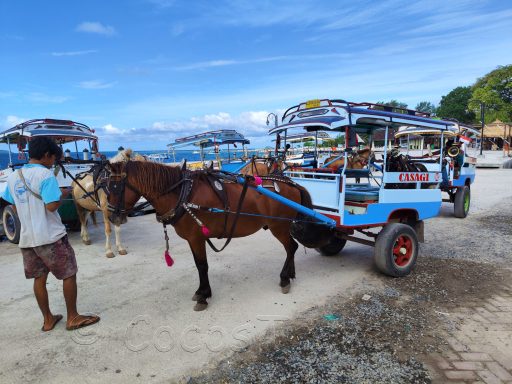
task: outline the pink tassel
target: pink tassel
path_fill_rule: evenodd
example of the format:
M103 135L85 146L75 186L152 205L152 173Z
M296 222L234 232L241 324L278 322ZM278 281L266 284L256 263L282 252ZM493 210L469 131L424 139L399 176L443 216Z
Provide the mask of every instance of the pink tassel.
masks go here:
M260 185L262 184L262 180L261 177L257 176L254 176L254 181L256 185Z
M210 234L210 232L208 228L204 225L201 228L202 232L204 236L209 236Z
M174 263L174 261L171 256L168 250L167 249L164 253L164 257L168 267L171 267Z

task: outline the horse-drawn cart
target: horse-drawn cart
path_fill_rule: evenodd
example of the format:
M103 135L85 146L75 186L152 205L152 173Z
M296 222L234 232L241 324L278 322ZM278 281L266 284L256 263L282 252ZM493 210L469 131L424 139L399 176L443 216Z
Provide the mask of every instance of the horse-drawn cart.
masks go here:
M89 160L90 156L94 157L98 150L97 138L92 129L85 125L71 121L51 119L38 119L24 122L12 128L0 133L0 143L7 144L9 152L9 163L7 168L0 171L0 193L6 188L8 175L15 171L28 161L28 150L27 145L32 137L43 136L51 137L63 148L65 156L69 158L73 157L82 160ZM20 223L15 211L4 201L0 199L1 226L0 233L4 233L8 240L16 244L19 240ZM63 222L71 227L79 227L80 224L72 197L70 195L62 204L59 210ZM71 187L72 180L57 166L54 170L60 187ZM90 166L83 164L68 164L65 169L73 175L90 170ZM17 146L17 155L10 150L13 145ZM17 162L13 157L17 156Z
M423 220L437 216L442 202L440 186L442 180L441 159L437 170L421 170L413 168L395 168L388 149L384 148L383 164L369 161L363 169L349 169L347 165L352 152L349 147L356 144L357 135L368 137L370 142L374 132L384 130L386 143L394 130L401 127L432 128L441 132L453 129L453 122L428 118L426 114L411 110L398 110L368 103L353 103L340 100L314 100L289 108L282 117L282 124L270 130L269 134L280 134L293 128L309 131L344 132L348 145L344 155L344 166L338 173L329 168L295 168L285 173L295 182L305 187L311 195L314 212L325 218L322 223L312 218L311 222L297 221L291 231L295 239L307 246L317 248L323 255L334 255L342 250L348 240L375 247L375 263L383 273L393 276L406 276L415 265L418 252L418 241L423 241ZM312 217L311 213L303 212L305 219ZM260 188L270 198L273 193ZM367 238L355 237L355 232L362 234ZM373 228L381 228L377 234Z
M409 158L417 164L421 164L429 170L441 171L442 175L441 190L448 194L449 198L442 201L454 203L454 215L459 218L466 218L470 207L470 186L474 182L479 144L469 145L475 143L481 134L473 128L459 123L450 119L454 123L448 132L434 128L403 127L396 133L395 138L400 139L407 148ZM421 153L414 153L411 147L421 147ZM424 144L427 140L428 152L424 153ZM417 142L420 137L420 145L411 144Z
M205 132L199 134L178 138L172 143L167 145L169 151L176 162L175 153L176 149L191 146L199 147L200 161L195 162L193 161L188 161L187 164L190 169L200 169L204 168L206 161L206 150L211 149L215 155L214 167L225 171L236 172L248 164L248 159L243 160L236 157L236 152L237 144L242 145L242 152L245 152L245 145L251 143L242 134L234 130L218 130ZM227 158L222 159L220 155L221 147L227 147ZM231 157L231 146L235 147L234 154L234 158Z

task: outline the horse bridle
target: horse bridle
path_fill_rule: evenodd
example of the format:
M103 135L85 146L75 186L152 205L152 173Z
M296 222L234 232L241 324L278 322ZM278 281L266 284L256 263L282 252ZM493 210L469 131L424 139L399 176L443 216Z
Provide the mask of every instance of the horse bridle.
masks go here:
M117 202L116 206L111 205L107 199L107 207L108 211L117 215L125 215L143 210L151 204L149 202L133 207L128 210L124 207L125 202L124 198L127 187L140 196L144 195L137 188L128 182L127 177L127 172L126 165L131 161L123 162L120 173L114 173L110 169L106 191L108 197L112 192L117 198ZM167 224L173 224L186 212L182 207L183 202L187 199L192 187L192 179L188 177L188 173L186 171L180 180L171 186L165 191L159 194L159 197L167 194L171 192L179 186L182 185L176 207L165 213L161 216L157 214L157 221Z
M106 186L105 191L108 197L112 192L117 198L117 202L116 206L111 205L107 198L107 207L108 211L117 215L126 215L134 212L139 211L144 208L143 206L126 210L124 205L125 201L125 191L127 187L139 195L142 196L141 192L127 181L127 175L126 166L129 160L121 163L122 165L121 172L117 173L113 173L111 169L107 170L108 176L108 182Z

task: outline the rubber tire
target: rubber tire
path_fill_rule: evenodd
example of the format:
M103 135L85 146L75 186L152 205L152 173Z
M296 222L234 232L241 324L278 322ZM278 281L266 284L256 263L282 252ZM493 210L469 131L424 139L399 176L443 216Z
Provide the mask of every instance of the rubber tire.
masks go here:
M419 247L416 232L411 226L400 223L390 223L384 227L377 237L375 247L374 259L377 267L383 274L394 277L401 277L409 275L416 263L418 254ZM405 266L401 267L395 264L393 253L393 247L398 237L406 234L412 241L413 249L409 263Z
M470 205L469 203L468 208L469 209L465 210L464 203L467 194L470 202L471 200L470 190L469 186L466 185L462 187L457 189L457 191L455 195L454 208L454 216L458 218L466 218L469 211Z
M318 252L324 256L334 256L338 254L339 254L346 244L347 240L338 238L339 237L333 236L329 241L329 243L316 249Z
M4 207L2 214L2 222L5 235L10 242L14 244L18 244L20 239L21 225L18 216L14 211L11 205ZM14 233L10 232L7 225L8 218L12 218L14 221Z

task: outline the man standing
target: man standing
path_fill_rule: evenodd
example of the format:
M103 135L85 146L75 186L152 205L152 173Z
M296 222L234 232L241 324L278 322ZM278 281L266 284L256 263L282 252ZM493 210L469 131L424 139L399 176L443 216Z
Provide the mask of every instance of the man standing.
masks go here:
M97 316L89 316L79 315L76 308L77 290L76 280L77 266L74 251L68 241L66 230L57 211L62 200L69 194L69 190L60 191L56 177L50 169L57 159L61 158L62 150L52 139L45 137L35 137L29 143L29 162L9 176L6 188L1 197L13 205L18 215L21 225L19 246L22 252L26 279L34 279L34 293L44 319L42 331L51 331L62 318L62 315L53 315L49 307L48 295L46 284L48 273L52 272L56 278L63 281L63 289L67 310L67 320L66 329L71 330L76 329L96 323L101 319Z

